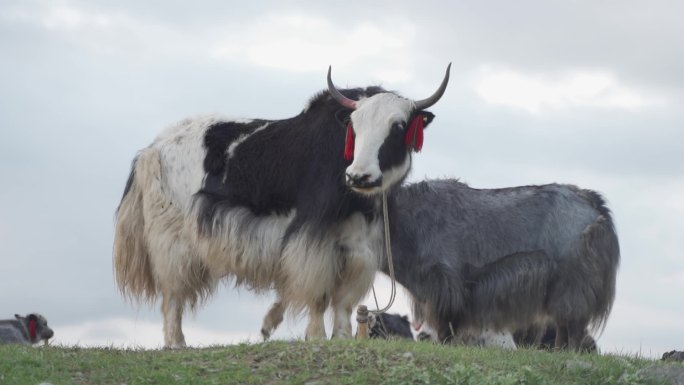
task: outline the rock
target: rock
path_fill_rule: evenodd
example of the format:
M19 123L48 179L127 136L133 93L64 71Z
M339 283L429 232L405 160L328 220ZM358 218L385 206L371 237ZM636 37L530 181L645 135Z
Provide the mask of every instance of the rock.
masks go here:
M636 372L638 378L645 380L648 383L652 383L672 385L684 385L684 367L677 365L654 365L640 370Z
M589 362L576 360L568 360L565 364L565 369L570 370L580 370L584 371L591 370L595 368L593 364Z

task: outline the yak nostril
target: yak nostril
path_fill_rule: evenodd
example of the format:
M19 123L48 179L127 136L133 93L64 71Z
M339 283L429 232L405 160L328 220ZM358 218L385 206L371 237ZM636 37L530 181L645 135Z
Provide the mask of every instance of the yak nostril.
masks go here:
M346 176L348 185L349 184L358 185L360 184L367 183L371 176L368 174L354 175L347 173Z
M353 180L353 178L351 174L347 173L345 174L346 176L346 180L347 184L351 184Z

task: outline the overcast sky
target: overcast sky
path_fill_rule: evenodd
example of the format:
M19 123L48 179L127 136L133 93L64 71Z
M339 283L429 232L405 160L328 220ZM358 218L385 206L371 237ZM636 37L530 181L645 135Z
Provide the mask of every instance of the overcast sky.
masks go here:
M414 99L427 97L438 85L448 62L453 62L451 82L443 99L431 109L437 117L426 133L423 152L415 156L410 181L454 176L478 188L561 182L603 192L613 210L622 251L615 308L598 343L603 350L657 357L670 349L684 349L684 253L684 26L681 22L684 4L678 1L559 1L387 2L252 2L206 1L202 2L138 1L3 1L0 5L0 291L0 318L36 311L44 314L56 330L55 342L158 347L163 343L159 307L131 306L120 297L113 280L112 254L114 216L135 152L148 145L163 127L187 116L217 112L236 117L285 118L297 114L313 94L325 87L326 68L332 63L335 82L341 86L381 85ZM258 337L259 324L273 298L227 287L219 291L195 316L187 316L184 328L189 345L237 342ZM276 338L302 338L304 319L286 321ZM407 313L406 303L400 301L392 311Z

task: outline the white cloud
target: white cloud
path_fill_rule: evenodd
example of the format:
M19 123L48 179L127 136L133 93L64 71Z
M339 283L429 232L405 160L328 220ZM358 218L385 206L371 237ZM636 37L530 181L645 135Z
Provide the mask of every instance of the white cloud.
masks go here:
M96 12L91 12L65 5L49 7L43 14L39 16L40 23L46 28L52 30L65 30L88 29L100 29L107 28L114 24L114 17ZM118 22L121 22L123 18L119 17Z
M136 58L166 58L170 55L236 62L246 62L251 65L289 71L320 71L333 62L337 68L366 67L364 72L388 82L405 82L410 80L410 69L414 62L408 48L414 41L416 29L411 20L374 18L368 21L361 19L344 23L344 29L332 19L315 14L297 11L260 15L255 19L234 20L221 26L212 25L182 29L151 20L144 20L122 12L105 12L65 3L38 3L0 10L0 18L16 23L32 25L52 32L95 53L131 55Z
M636 109L659 104L659 100L651 98L636 90L621 84L615 75L608 71L600 70L572 70L557 74L529 74L505 68L485 66L480 69L474 86L478 95L489 103L524 110L535 114L550 111L579 107L590 107L620 109Z
M198 44L194 43L180 30L168 27L161 24L135 18L123 12L103 12L65 3L38 2L33 4L27 3L0 11L0 18L13 23L23 24L41 28L74 44L99 54L118 54L131 55L137 59L183 53L188 54L196 51Z
M379 60L391 63L390 69L382 73L383 79L390 81L406 81L409 76L406 67L410 62L405 56L406 49L412 42L415 30L411 22L393 20L391 28L384 28L382 21L373 23L364 21L348 23L344 31L330 20L317 15L304 13L267 15L255 23L245 23L239 34L223 30L222 37L212 46L211 52L214 57L231 60L243 55L251 62L260 66L295 71L318 71L332 63L340 67L359 65L368 61Z

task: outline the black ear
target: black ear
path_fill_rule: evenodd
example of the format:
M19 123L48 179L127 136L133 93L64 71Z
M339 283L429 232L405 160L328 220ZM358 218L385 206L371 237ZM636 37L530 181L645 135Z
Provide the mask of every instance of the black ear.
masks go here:
M404 315L400 318L402 319L407 322L408 322L408 318L407 315Z
M434 114L428 111L420 111L419 114L420 115L423 117L424 121L424 127L426 127L431 123L435 116Z
M38 318L36 314L30 314L26 317L30 320L28 321L36 321L37 323L38 319Z
M18 314L15 314L15 318L19 320L21 320L23 317Z

